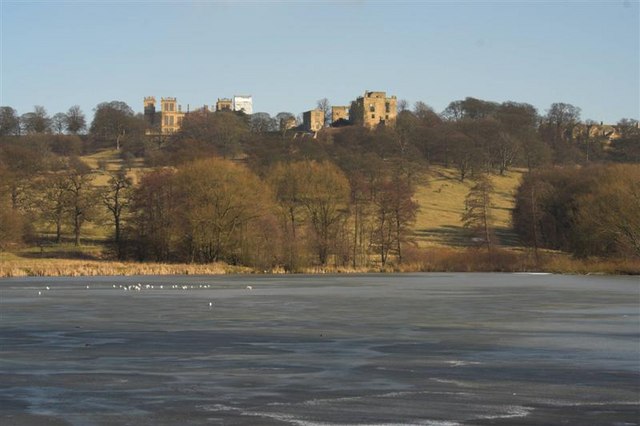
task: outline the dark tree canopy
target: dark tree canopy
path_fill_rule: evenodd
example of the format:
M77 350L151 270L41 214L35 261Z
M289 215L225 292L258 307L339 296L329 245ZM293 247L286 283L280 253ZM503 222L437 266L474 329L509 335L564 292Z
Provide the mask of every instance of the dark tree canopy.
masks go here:
M443 112L443 116L449 120L472 119L472 120L486 118L494 115L498 108L499 104L470 97L468 97L463 100L452 101L447 108Z
M46 109L42 106L34 106L34 111L22 115L21 119L21 123L25 132L29 134L38 133L48 133L51 129L52 122L46 111Z
M84 114L78 105L73 105L75 106L70 107L66 114L66 130L72 134L76 134L80 133L86 129L86 120Z
M107 143L119 150L122 141L129 134L142 131L139 121L135 117L133 110L125 103L121 101L112 101L108 102L100 103L95 109L94 117L90 129L92 135L101 142Z
M17 114L16 110L8 106L4 106L0 108L0 136L14 135L18 135L20 132L20 119Z
M249 126L245 119L246 115L228 111L210 112L204 109L189 113L184 118L181 129L177 136L176 144L183 140L192 140L214 148L218 154L226 158L235 156L241 150L241 144L249 131Z

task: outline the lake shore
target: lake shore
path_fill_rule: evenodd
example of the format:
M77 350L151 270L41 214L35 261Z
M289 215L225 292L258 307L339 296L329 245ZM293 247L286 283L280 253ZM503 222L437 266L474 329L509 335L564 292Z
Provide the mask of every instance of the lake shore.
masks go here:
M491 253L472 249L462 250L431 250L419 258L412 258L401 264L392 264L383 266L357 267L329 265L304 268L294 272L308 274L343 273L389 273L400 272L404 273L419 272L542 272L570 274L640 275L640 259L576 259L564 254L546 253L539 256L537 262L530 253L507 251L498 251ZM28 258L5 254L0 256L0 278L36 276L54 277L67 276L121 276L144 275L213 275L236 274L279 274L292 273L281 267L262 269L227 264L223 262L204 264L164 263L54 258Z

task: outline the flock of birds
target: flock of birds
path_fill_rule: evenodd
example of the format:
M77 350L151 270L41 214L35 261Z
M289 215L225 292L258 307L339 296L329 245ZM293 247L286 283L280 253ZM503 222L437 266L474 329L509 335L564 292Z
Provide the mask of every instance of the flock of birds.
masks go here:
M149 290L158 289L162 290L166 287L163 285L156 286L149 284L142 285L141 283L130 285L117 285L113 284L112 287L114 289L119 289L125 291L135 291L140 292L144 290ZM182 285L174 284L165 288L169 289L176 290L207 289L211 288L211 285L207 284L188 285L180 284ZM254 288L250 285L246 285L245 289L250 291ZM49 291L52 289L47 285L44 290ZM213 302L208 302L209 308L213 307ZM42 290L38 290L38 296L42 296ZM90 289L90 285L86 285L86 289Z

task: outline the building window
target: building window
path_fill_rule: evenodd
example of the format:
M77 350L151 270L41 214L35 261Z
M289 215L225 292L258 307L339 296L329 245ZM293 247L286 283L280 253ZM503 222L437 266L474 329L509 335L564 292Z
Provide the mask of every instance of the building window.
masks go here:
M390 111L390 105L387 101L387 103L385 103L385 109L386 113L389 113Z
M169 118L170 117L166 116L164 118L164 125L167 126L169 125Z
M375 114L372 114L371 117L373 119L375 119Z
M387 115L389 114L385 115L385 119L388 120L389 119L389 115Z
M375 112L375 108L373 104L370 104L370 108L369 106L370 112Z

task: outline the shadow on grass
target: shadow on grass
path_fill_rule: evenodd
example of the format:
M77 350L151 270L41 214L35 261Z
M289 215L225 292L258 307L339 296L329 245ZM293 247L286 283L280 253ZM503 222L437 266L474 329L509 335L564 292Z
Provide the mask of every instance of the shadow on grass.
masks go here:
M32 259L62 259L85 260L101 260L101 257L95 253L84 251L81 249L70 250L72 249L59 249L55 250L29 251L19 253L20 257Z
M442 227L434 228L420 229L416 230L416 236L433 240L443 245L459 247L465 247L470 245L470 241L463 227L452 225L447 225Z
M428 239L446 246L457 247L473 247L477 245L474 241L472 236L461 226L448 225L436 228L419 229L415 232L416 237ZM494 228L494 233L497 238L497 245L507 247L519 247L521 245L517 236L511 229L503 227Z

